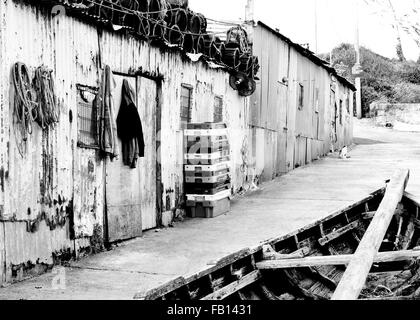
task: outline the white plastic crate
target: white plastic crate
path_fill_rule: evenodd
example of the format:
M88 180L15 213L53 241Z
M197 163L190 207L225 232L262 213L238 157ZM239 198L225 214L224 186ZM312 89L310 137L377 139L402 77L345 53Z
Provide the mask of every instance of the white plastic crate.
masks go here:
M230 190L223 191L214 195L201 195L187 194L186 196L188 201L217 201L231 196L231 190L229 189Z
M197 130L193 129L195 130L184 130L184 135L188 137L189 136L225 136L228 134L228 130L226 129L217 129L201 130Z
M209 171L214 172L230 168L230 162L223 162L221 163L220 163L212 165L185 165L185 170L188 171L200 172L204 171L209 172Z

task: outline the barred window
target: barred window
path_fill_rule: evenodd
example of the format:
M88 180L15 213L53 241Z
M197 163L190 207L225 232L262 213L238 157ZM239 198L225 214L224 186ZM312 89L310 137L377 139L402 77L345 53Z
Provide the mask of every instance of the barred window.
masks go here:
M93 87L77 84L77 103L78 125L78 146L85 148L93 148L95 149L99 147L99 140L97 128L98 118L97 110L94 106L93 102L99 89Z
M219 122L223 122L223 101L222 97L218 96L216 96L214 102L214 119L213 121L217 123Z
M180 115L181 121L181 128L185 129L188 123L190 123L192 119L192 87L187 85L182 85L181 88L181 111Z

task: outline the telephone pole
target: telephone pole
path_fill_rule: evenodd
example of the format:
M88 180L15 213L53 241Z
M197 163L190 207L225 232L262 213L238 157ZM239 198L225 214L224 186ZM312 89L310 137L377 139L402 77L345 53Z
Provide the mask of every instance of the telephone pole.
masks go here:
M356 0L355 7L355 43L356 59L356 63L353 68L352 73L356 76L355 80L356 90L356 108L357 118L360 119L362 118L361 94L361 80L360 76L363 72L361 67L360 60L360 54L359 31L359 2L360 1Z
M249 40L250 44L254 43L253 42L253 32L255 20L254 22L255 2L255 0L247 0L247 3L245 9L245 22Z
M315 24L314 28L315 36L315 54L319 53L318 52L318 0L315 0L314 3L314 14Z

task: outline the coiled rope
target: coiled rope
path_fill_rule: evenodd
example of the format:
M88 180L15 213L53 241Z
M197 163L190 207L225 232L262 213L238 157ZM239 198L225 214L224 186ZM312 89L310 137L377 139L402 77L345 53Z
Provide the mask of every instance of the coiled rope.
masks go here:
M55 93L53 77L52 76L52 71L44 66L41 66L36 69L33 84L37 97L37 115L36 119L35 119L42 129L44 129L58 122L59 120L59 115L57 105L57 101Z
M36 111L36 101L35 94L32 89L28 68L25 64L18 62L13 65L12 76L14 91L14 102L13 111L14 119L15 137L20 154L23 156L23 150L22 152L23 144L27 142L28 136L33 132L32 123L37 116Z
M18 62L13 65L12 74L12 79L14 91L13 120L16 144L20 154L23 157L28 137L33 131L33 122L36 121L43 130L59 121L59 113L52 74L52 70L50 70L44 66L41 66L36 69L33 81L31 81L28 68L24 63Z

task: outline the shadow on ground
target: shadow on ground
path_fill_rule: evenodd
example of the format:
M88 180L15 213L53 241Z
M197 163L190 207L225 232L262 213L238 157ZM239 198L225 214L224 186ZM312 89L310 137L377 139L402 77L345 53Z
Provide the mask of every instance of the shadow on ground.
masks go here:
M386 142L375 140L370 139L362 138L355 137L353 141L355 145L372 145L381 144L385 144Z

